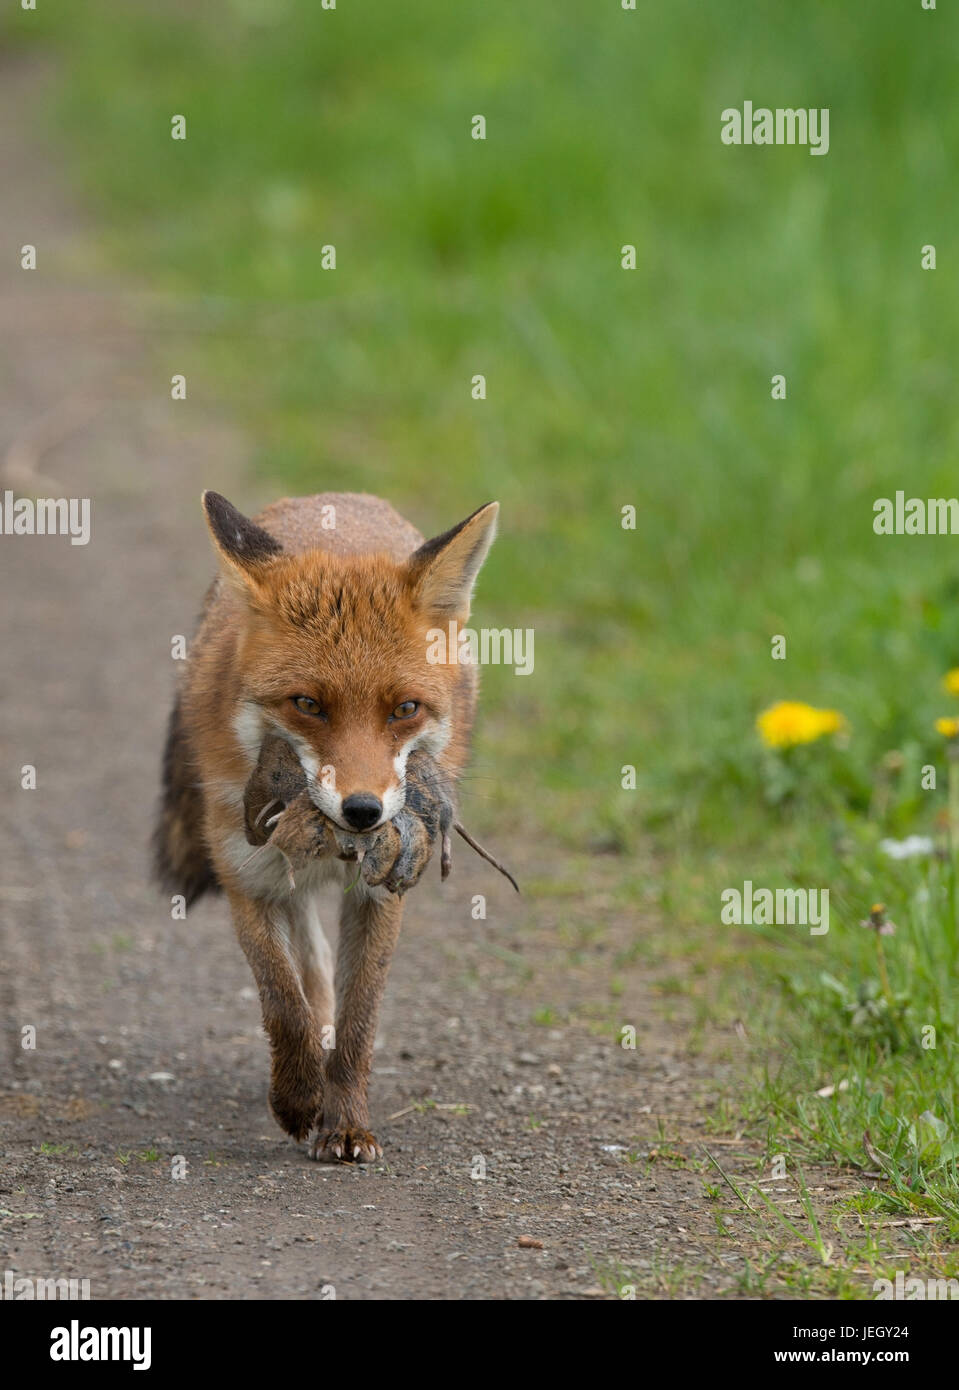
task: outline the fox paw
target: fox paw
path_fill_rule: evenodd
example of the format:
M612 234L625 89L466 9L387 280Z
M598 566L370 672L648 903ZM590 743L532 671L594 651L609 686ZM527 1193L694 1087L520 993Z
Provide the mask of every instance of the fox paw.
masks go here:
M270 1088L268 1100L271 1113L278 1124L295 1140L302 1141L315 1129L318 1122L317 1117L322 1114L322 1095L319 1088L295 1087L279 1084L274 1080Z
M336 1128L320 1128L310 1147L310 1157L318 1162L331 1163L371 1163L382 1156L382 1150L371 1133L365 1129L344 1126Z

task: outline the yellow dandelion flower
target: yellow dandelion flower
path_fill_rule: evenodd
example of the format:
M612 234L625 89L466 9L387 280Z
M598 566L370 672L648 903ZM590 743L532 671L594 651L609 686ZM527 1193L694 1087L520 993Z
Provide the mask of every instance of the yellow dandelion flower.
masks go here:
M953 739L959 736L959 719L950 717L944 717L936 719L935 724L936 731L945 738L949 739Z
M842 715L838 711L832 710L820 710L816 711L818 718L820 735L838 733L843 727L845 722Z
M839 711L818 709L803 702L780 701L760 713L756 721L756 726L764 743L770 748L786 748L815 741L824 735L838 732L846 724Z
M959 668L953 668L947 672L942 681L943 689L949 694L955 696L959 696Z

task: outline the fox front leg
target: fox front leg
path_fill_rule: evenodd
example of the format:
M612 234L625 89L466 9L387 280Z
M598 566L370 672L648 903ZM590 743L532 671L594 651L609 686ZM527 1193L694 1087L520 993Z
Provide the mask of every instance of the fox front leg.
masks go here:
M335 1046L327 1052L323 1088L323 1105L310 1155L319 1162L374 1162L383 1152L369 1128L368 1091L379 1010L402 919L403 904L396 896L379 900L360 892L343 897L336 969Z
M305 973L297 967L289 945L296 924L288 919L283 929L278 929L276 906L253 900L234 888L226 886L235 929L259 988L264 1027L271 1044L270 1108L279 1125L296 1140L304 1139L317 1123L323 1108L323 1076L326 1053L323 1030L330 1023L333 1011L332 985L316 967Z

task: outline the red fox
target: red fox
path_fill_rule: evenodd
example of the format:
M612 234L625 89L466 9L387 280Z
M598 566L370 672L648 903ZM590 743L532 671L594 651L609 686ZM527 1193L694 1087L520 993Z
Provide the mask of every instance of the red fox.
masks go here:
M235 930L257 982L271 1051L270 1107L278 1123L298 1141L312 1134L311 1155L319 1161L371 1162L383 1153L369 1129L367 1094L378 1012L401 923L403 899L382 867L375 882L334 857L314 858L291 890L281 852L269 843L252 855L245 824L244 796L266 737L283 739L298 760L316 814L343 830L375 835L408 814L406 764L414 750L429 755L450 784L465 766L478 694L475 665L429 661L427 632L468 619L473 585L495 535L498 503L486 504L457 526L428 542L383 500L363 494L326 494L277 502L252 522L217 493L205 492L202 503L220 568L208 596L169 723L164 757L162 803L154 841L155 866L162 884L191 903L207 890L223 889L230 903ZM332 876L354 885L343 897L334 989L332 957L316 911L317 888Z

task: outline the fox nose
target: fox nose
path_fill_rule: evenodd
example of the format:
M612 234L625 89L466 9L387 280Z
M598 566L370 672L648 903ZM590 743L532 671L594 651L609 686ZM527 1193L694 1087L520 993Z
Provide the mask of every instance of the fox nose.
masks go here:
M382 816L383 808L381 801L373 794L362 792L346 797L342 804L342 812L350 827L360 831L369 829L377 823Z

